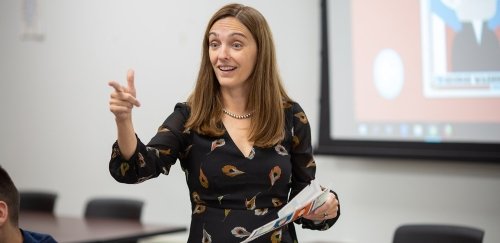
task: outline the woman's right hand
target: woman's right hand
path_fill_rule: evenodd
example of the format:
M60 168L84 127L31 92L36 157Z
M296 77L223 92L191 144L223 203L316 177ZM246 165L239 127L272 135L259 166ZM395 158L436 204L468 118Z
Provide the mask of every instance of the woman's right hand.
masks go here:
M134 71L130 68L127 74L127 86L121 86L117 81L110 81L109 85L115 89L111 94L109 104L110 111L114 114L118 132L117 141L123 158L127 160L131 158L135 151L137 145L137 141L134 130L131 117L132 110L134 106L140 107L140 103L136 98L136 92L134 84Z
M133 107L135 106L139 107L140 105L139 101L136 98L136 92L134 82L134 71L130 68L127 73L127 86L121 86L118 82L114 81L110 81L109 85L115 89L110 96L109 106L110 110L115 116L117 122L127 121L131 121L131 115Z

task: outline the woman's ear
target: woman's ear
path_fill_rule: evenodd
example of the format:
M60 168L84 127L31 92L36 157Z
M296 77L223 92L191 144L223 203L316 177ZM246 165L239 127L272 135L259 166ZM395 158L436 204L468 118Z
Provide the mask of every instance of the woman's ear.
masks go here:
M1 227L7 222L9 218L8 207L7 203L3 201L0 201L0 227Z

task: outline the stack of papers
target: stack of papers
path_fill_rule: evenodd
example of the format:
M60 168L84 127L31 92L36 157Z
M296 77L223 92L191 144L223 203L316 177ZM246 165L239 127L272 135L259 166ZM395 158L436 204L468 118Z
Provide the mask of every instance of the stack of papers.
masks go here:
M328 197L329 191L328 189L322 189L320 185L313 179L307 187L306 187L298 194L285 206L278 212L278 218L252 231L252 233L243 241L240 243L246 243L251 241L269 232L276 230L289 223L294 221L299 218L313 211L322 205L326 201Z

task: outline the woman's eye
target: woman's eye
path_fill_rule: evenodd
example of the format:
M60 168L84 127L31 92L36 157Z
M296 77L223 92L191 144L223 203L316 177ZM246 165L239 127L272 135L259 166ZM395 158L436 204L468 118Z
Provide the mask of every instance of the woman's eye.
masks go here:
M209 47L214 48L218 47L218 43L216 42L210 42L209 45Z
M238 49L242 47L242 44L240 43L235 43L234 42L233 47L238 48Z

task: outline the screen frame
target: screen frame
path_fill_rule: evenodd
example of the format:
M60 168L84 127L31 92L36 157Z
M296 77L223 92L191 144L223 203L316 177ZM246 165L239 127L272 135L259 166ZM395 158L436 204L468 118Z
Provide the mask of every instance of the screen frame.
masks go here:
M319 142L315 149L315 154L332 155L363 156L387 157L415 159L444 160L475 161L500 162L500 143L454 142L443 142L438 143L403 141L383 141L355 139L351 140L331 138L330 116L335 114L330 114L331 109L330 104L330 72L335 70L330 70L329 51L328 24L328 15L327 0L321 0L320 3L321 28L320 32L321 44L320 99Z

